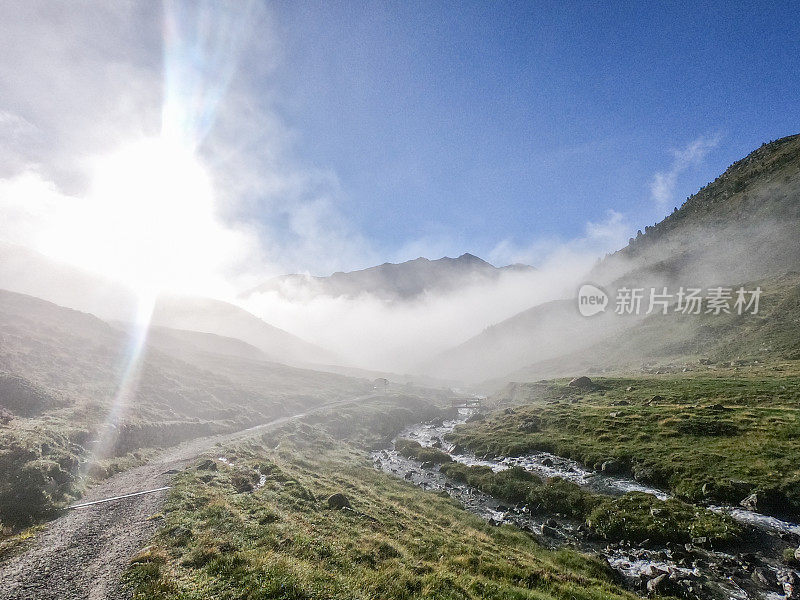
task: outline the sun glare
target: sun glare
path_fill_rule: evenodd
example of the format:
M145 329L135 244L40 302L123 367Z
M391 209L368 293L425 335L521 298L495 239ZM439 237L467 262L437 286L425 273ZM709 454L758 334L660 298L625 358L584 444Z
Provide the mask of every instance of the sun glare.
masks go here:
M198 239L207 228L213 212L211 187L207 173L193 155L176 144L157 139L144 141L126 147L98 162L91 195L98 217L98 224L106 228L107 243L102 245L109 250L112 263L124 269L123 279L141 285L161 288L184 279L184 271L200 259L196 254L202 246L202 239Z
M192 152L181 145L161 138L152 138L129 144L95 162L90 191L77 208L64 216L69 222L54 232L49 244L63 260L78 264L136 288L142 294L155 294L162 290L190 292L207 291L210 274L229 249L235 246L235 233L220 223L216 217L212 185L206 169Z

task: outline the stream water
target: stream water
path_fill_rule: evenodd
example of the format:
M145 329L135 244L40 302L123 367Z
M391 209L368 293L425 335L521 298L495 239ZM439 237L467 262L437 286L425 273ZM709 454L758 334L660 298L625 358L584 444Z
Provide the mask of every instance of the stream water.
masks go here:
M431 491L448 493L468 510L497 525L511 524L530 532L542 544L551 548L569 546L603 557L619 574L627 586L643 594L657 586L658 591L691 599L722 598L779 600L800 598L800 572L783 564L781 555L784 548L796 548L800 540L800 525L784 521L735 507L711 506L711 510L726 513L745 526L748 535L738 549L722 552L693 544L635 545L625 542L609 544L597 538L580 523L555 515L533 514L524 506L513 506L467 485L448 479L436 466L425 468L418 462L398 455L393 442L391 447L372 453L375 467ZM621 495L632 490L649 493L663 500L670 497L667 492L646 486L625 477L610 476L587 470L574 461L543 452L496 459L480 458L468 452L454 452L454 446L443 438L459 424L466 421L470 411L462 410L457 419L417 424L407 428L395 438L413 439L424 446L437 446L454 460L469 466L484 465L496 471L519 466L544 478L561 477L594 492L609 495Z

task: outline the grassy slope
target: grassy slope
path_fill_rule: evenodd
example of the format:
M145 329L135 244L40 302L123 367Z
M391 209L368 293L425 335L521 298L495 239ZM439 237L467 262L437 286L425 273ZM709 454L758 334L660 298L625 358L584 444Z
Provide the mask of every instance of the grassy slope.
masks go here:
M800 364L789 364L672 375L597 379L594 391L568 387L564 381L512 384L494 398L497 402L524 405L492 414L487 420L459 426L451 438L479 454L514 455L541 450L572 458L592 468L600 468L603 462L614 458L641 481L669 488L685 499L737 502L755 490L761 492L762 508L769 512L800 517Z
M645 363L665 365L671 362L689 366L701 356L715 362L736 360L773 361L777 359L800 360L800 336L797 332L800 325L800 274L792 273L744 284L745 289L752 290L759 286L763 289L758 314L683 315L672 312L666 315L651 315L630 327L586 348L545 361L538 362L511 373L502 379L487 383L487 387L497 389L499 381L528 381L548 377L561 377L582 372L605 372L636 371Z
M326 434L319 425L293 425L256 441L223 451L236 465L233 470L218 464L215 471L203 463L181 475L169 498L164 528L152 545L134 560L127 577L136 599L247 598L462 598L609 598L632 597L612 584L606 566L569 550L554 552L541 548L527 534L510 527L495 528L458 507L452 500L428 493L410 484L373 469L366 451ZM353 510L330 509L324 499L333 493L345 493ZM267 474L266 486L253 492L245 491L260 473ZM372 406L361 412L364 423L370 422ZM354 427L354 438L362 437Z
M137 370L125 374L132 347L130 336L89 314L74 311L28 296L0 291L0 502L0 525L19 525L47 515L54 506L67 501L79 491L82 472L101 478L143 457L140 449L166 446L193 437L238 429L323 402L361 394L373 388L367 381L231 356L223 357L190 348L180 359L151 345L145 345ZM109 432L109 444L101 456L92 455L92 448L104 432ZM129 374L132 385L129 394L118 395L120 386ZM115 429L102 428L113 413ZM80 464L91 459L92 465Z
M725 545L741 540L742 529L730 518L696 507L673 498L663 501L649 494L631 491L619 497L608 497L582 489L577 484L555 477L545 482L535 475L519 467L497 472L486 466L467 466L454 462L441 465L441 471L454 480L464 482L495 497L516 504L525 504L533 513L540 512L547 515L558 514L583 522L595 534L610 541L687 543L700 538L713 545Z

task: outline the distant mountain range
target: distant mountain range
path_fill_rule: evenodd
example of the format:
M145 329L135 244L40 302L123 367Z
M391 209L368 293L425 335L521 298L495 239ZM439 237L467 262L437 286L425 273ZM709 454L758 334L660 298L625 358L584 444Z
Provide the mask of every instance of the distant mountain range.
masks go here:
M246 298L256 294L274 292L288 299L305 299L321 296L353 298L368 294L387 301L402 301L414 299L427 294L445 293L470 286L495 281L504 273L523 273L535 271L533 267L521 264L514 264L498 268L474 255L466 253L456 258L445 257L432 261L423 257L397 264L389 263L353 272L338 272L326 277L295 274L276 277L257 287L245 292L242 296Z

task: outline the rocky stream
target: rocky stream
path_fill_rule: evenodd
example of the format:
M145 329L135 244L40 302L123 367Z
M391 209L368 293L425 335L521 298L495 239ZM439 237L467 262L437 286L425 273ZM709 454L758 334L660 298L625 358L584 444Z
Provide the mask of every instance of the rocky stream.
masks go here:
M440 472L438 466L409 459L396 452L393 442L391 447L372 453L375 467L433 492L445 492L469 510L495 525L510 524L529 532L543 545L551 548L572 547L605 559L624 585L642 595L654 594L673 595L693 600L715 598L776 600L800 598L800 571L785 564L781 556L787 548L797 548L800 541L800 525L784 521L737 507L711 506L706 508L728 514L746 528L746 538L735 550L706 547L702 540L691 544L634 544L624 541L610 543L598 537L583 524L556 514L533 513L524 505L513 506L467 485L450 479ZM448 453L454 461L470 466L483 465L498 471L518 466L543 478L560 477L596 493L618 496L631 491L645 492L663 500L670 497L667 492L645 486L631 479L590 471L574 461L543 452L523 456L491 459L478 457L446 441L445 436L470 416L469 409L460 411L457 419L415 424L402 431L395 439L409 439Z

